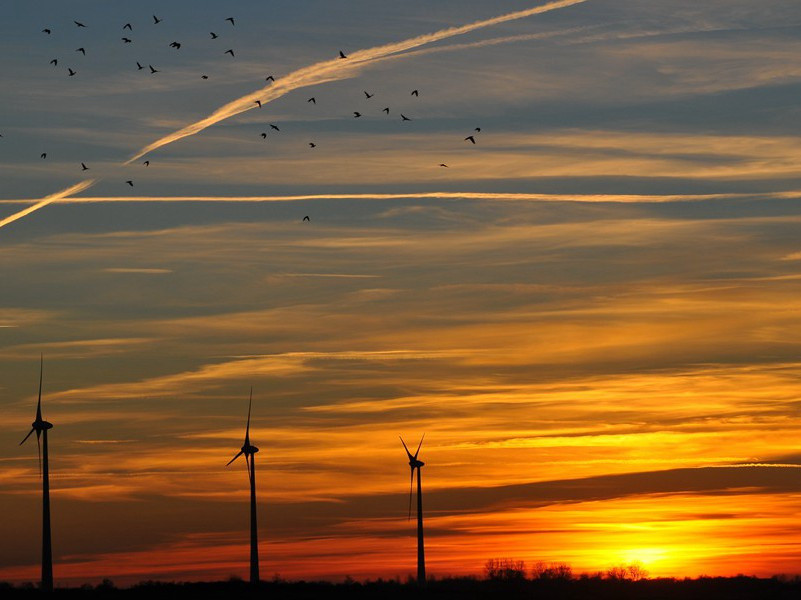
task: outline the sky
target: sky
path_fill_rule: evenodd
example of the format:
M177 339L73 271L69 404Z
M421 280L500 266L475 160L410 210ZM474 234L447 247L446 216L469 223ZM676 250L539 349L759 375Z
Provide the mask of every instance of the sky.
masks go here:
M0 317L0 581L36 581L40 549L40 482L34 445L18 446L34 416L41 354L44 358L43 408L49 431L55 584L245 578L248 564L248 483L244 464L224 465L241 447L251 385L262 575L312 579L404 577L416 570L415 522L407 520L409 466L398 436L422 447L427 570L432 575L480 575L487 558L569 563L580 573L638 561L654 576L800 573L801 493L798 410L801 403L801 183L798 98L801 91L801 6L788 0L588 0L581 2L362 0L228 3L14 0L0 27Z

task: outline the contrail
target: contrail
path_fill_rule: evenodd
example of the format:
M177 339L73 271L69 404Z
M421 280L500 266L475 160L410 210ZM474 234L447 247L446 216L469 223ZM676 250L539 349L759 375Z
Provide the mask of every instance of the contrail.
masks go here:
M92 186L97 181L94 179L88 179L73 185L65 189L50 195L42 199L30 206L1 220L0 221L0 228L1 228L21 218L54 202L85 190Z
M621 203L659 203L704 201L755 197L776 199L789 198L798 198L801 194L801 190L792 192L742 193L684 194L565 194L490 192L456 192L444 191L397 193L355 193L280 195L258 196L171 196L92 197L66 198L58 199L59 203L72 204L115 203L258 203L312 201L317 200L363 200L367 201L428 199L437 200L479 200L594 203L608 202ZM0 200L0 204L16 204L34 202L33 200Z
M259 100L263 105L283 96L296 89L355 76L362 68L375 60L441 40L499 24L583 3L589 0L558 0L544 5L507 14L461 26L449 28L397 42L353 52L344 60L338 58L320 62L297 70L277 80L272 84L241 97L221 107L208 116L179 130L167 135L144 147L128 160L125 164L129 164L156 149L178 140L195 134L219 122L256 107L255 101Z

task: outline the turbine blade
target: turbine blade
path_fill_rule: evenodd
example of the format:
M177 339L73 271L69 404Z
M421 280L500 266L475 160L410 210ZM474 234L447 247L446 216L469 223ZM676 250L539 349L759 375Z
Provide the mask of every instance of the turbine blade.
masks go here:
M248 412L245 441L245 445L249 446L249 429L251 413L252 399L252 386L250 389L249 407Z
M20 443L20 446L25 443L30 436L34 433L35 429L32 428L30 431Z
M405 443L401 436L399 436L399 437L408 456L410 460L414 457L412 455L409 451L408 448Z
M412 504L413 487L414 477L414 468L411 468L410 477L410 488L409 501L408 520L411 520Z
M252 484L253 479L252 460L253 462L254 458L251 454L250 459L248 454L246 453L245 455L246 465L248 473L249 480Z
M240 452L235 455L226 465L227 466L228 466L234 462L240 455L244 454L244 452L240 450Z
M417 449L414 455L414 459L417 459L417 457L419 453L421 447L425 436L425 432L421 438L421 439Z
M42 461L41 450L40 435L40 431L37 430L37 446L38 450L39 468L39 472L41 478L42 472Z
M37 406L37 410L36 421L42 421L41 410L42 383L43 377L43 353L40 357L40 377L38 399Z

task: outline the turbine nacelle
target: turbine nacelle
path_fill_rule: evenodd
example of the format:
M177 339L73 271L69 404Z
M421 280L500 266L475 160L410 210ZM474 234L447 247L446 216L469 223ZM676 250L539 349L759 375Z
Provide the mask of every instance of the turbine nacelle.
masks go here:
M37 420L32 423L32 430L40 431L52 429L53 428L53 424L47 421L43 420Z
M412 469L419 468L425 465L425 463L413 457L409 460L409 464Z
M259 452L259 448L252 445L247 444L242 446L241 451L243 453L247 455L252 455L258 452Z

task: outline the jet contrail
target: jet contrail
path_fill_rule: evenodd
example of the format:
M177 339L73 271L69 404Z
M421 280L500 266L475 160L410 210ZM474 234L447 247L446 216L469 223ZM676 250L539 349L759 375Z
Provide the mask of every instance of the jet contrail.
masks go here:
M57 202L67 204L118 203L258 203L327 200L363 200L367 201L428 199L457 200L479 200L592 203L610 202L621 203L659 203L703 201L754 197L778 199L785 198L798 198L801 194L801 190L793 192L744 193L685 194L658 195L654 194L566 194L491 192L462 192L442 191L399 193L357 193L245 196L154 196L61 198ZM34 200L0 200L0 204L16 204L34 202Z
M87 189L96 183L96 179L88 179L73 185L65 189L50 195L40 200L34 204L5 218L0 221L0 228L5 226L47 205Z
M587 0L558 0L541 6L514 12L466 25L449 28L397 42L353 52L344 60L337 58L317 63L297 70L277 80L272 84L241 97L221 107L208 116L179 130L165 136L146 146L129 159L125 164L129 164L156 149L178 140L195 134L219 122L256 107L255 101L259 100L263 105L296 89L355 76L361 68L378 59L437 41L471 32L476 30L586 2Z

